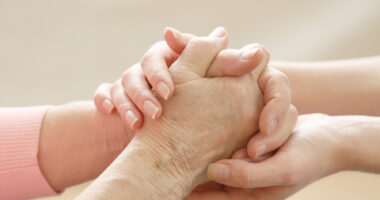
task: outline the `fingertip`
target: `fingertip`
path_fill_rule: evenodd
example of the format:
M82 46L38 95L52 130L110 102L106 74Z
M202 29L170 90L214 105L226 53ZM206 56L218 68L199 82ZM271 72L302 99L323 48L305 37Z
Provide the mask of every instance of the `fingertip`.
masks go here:
M159 81L156 87L157 88L157 92L161 95L160 96L166 100L170 97L172 93L167 83L163 81Z
M167 27L164 32L164 38L167 44L175 53L179 54L183 53L182 52L186 46L190 39L188 38L183 34L179 31L173 28Z
M253 160L254 159L256 158L256 146L255 137L251 138L247 145L247 154L249 158ZM258 134L260 134L259 132Z
M97 109L102 113L107 114L111 113L114 108L114 106L110 99L110 96L112 84L106 83L102 83L96 90L93 97L94 103Z
M124 115L124 117L127 123L132 130L135 130L140 128L142 124L142 120L140 115L135 112L131 110L127 110Z
M257 67L262 63L264 56L264 52L262 47L260 46L253 46L249 48L245 48L242 52L240 56L240 60L246 62L250 63L252 65L253 69L250 70L252 70Z
M208 35L211 37L217 37L222 38L226 36L228 34L226 29L224 27L220 26L216 28Z
M210 165L209 166L207 171L207 175L209 178L210 179L220 183L227 181L229 177L230 172L230 168L227 164L221 163L214 163Z
M150 100L145 100L143 103L143 112L152 119L155 120L159 118L161 114L162 110L161 105L157 105Z
M245 148L241 148L243 149L240 149L234 152L233 156L232 154L232 159L246 159L248 158L247 149Z
M114 106L110 100L106 98L102 101L102 107L107 114L109 114L113 111L114 107Z

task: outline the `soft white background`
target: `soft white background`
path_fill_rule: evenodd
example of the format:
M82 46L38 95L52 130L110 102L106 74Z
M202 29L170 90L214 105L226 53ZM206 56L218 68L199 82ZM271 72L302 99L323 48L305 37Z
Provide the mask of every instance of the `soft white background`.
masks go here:
M60 104L77 100L90 99L96 87L102 82L115 80L125 69L139 60L144 52L156 41L161 40L163 29L168 25L183 31L203 35L208 34L214 27L222 25L228 29L231 37L230 47L239 48L248 43L257 42L264 44L271 51L273 60L308 61L338 59L378 55L380 51L380 1L374 0L355 1L345 0L328 1L274 0L229 1L215 0L210 1L198 0L187 1L151 0L68 0L63 1L53 0L0 0L0 106L24 106L46 104ZM289 199L380 199L380 176L366 174L355 172L344 172L317 182ZM63 195L51 199L71 199L86 186L82 185L68 189Z

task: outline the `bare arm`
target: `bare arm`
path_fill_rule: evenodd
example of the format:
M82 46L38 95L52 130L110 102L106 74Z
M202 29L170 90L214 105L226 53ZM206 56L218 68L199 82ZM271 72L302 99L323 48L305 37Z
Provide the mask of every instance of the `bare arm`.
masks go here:
M322 62L309 62L305 63L289 62L273 62L269 64L286 74L289 78L292 91L292 102L298 109L300 113L309 113L320 112L335 115L353 114L364 115L380 115L380 56L376 57L349 60Z

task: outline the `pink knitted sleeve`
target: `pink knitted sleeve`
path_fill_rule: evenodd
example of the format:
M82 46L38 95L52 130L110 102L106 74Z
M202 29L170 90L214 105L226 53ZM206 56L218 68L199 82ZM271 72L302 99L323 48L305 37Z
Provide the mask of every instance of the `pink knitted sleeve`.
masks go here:
M43 119L44 116L48 108L46 105L41 107L11 108L0 108L0 199L8 200L19 199L26 199L51 195L55 195L56 193L48 184L40 170L37 157L40 131Z

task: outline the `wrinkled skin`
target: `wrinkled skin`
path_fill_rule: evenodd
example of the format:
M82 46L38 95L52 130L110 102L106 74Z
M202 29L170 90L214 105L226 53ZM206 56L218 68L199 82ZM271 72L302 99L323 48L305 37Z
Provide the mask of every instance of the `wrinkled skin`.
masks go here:
M173 148L174 144L180 144L180 146L176 146L175 157L184 161L181 165L196 174L201 182L207 181L205 171L208 163L214 162L219 158L228 158L233 152L233 151L246 145L249 138L257 131L259 114L263 103L261 93L256 84L253 76L249 75L237 78L225 77L212 79L204 78L199 78L180 84L176 84L176 91L172 98L166 102L161 102L166 109L160 119L156 121L147 119L141 131L144 134L153 138L161 145L166 145L166 148Z
M117 199L127 195L133 195L131 199L184 199L197 185L207 182L206 170L209 164L221 159L230 157L234 151L247 145L248 141L258 129L258 120L263 104L263 97L258 85L258 78L267 65L270 57L265 57L260 65L251 72L241 76L206 78L207 71L217 54L227 46L227 35L225 31L215 31L207 37L196 37L191 40L177 60L171 67L170 71L175 87L175 91L171 98L166 101L159 100L164 109L160 118L156 120L145 117L143 127L139 129L129 145L100 177L84 192L80 198L85 199L92 199L100 195L104 197L117 194Z
M168 163L174 163L174 168L166 170L181 178L188 180L180 180L187 183L183 186L188 194L196 185L207 181L206 171L207 165L221 158L228 158L236 149L246 146L247 142L258 129L258 119L263 103L262 95L257 83L258 77L266 65L266 63L246 75L235 77L204 78L207 67L188 62L181 58L170 68L175 86L175 94L167 101L160 101L164 108L161 119L155 120L145 118L145 124L135 137L138 140L143 137L147 138L157 146L162 150L169 152L171 156L167 157L167 160L163 160L159 167L163 167ZM205 49L216 49L214 44L200 40L194 40L187 51L205 51ZM185 51L181 56L185 57L189 54Z

